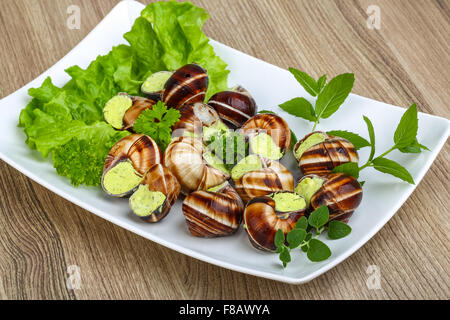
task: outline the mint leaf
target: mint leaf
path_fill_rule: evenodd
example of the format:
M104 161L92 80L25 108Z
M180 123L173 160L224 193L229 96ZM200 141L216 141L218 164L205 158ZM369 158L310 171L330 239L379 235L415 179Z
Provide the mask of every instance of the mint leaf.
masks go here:
M366 147L371 145L366 139L358 135L358 134L343 130L335 130L333 131L328 131L327 134L334 136L340 137L346 139L351 142L354 146L356 150Z
M395 146L400 149L400 148L404 148L409 146L415 142L418 129L417 107L415 103L406 110L401 119L394 134L394 138Z
M373 158L375 154L375 135L373 125L369 118L365 116L363 116L363 118L366 123L368 129L370 141L371 150L370 155L368 161L371 161Z
M274 244L278 247L284 246L285 240L284 232L280 229L278 229L275 235L274 242Z
M326 83L327 75L325 74L319 78L317 82L318 86L319 92L321 92Z
M419 153L423 150L422 149L426 150L430 151L429 150L427 147L420 144L416 138L409 146L403 147L398 149L400 152L405 153Z
M291 260L290 252L288 248L285 246L283 246L283 248L280 254L279 258L282 262L283 263L283 267L286 267L287 265Z
M359 168L357 163L353 162L349 162L340 165L334 168L331 172L334 173L343 173L353 177L356 179L360 178L359 177Z
M317 229L321 227L327 223L329 219L329 211L327 206L326 205L322 205L322 206L318 208L312 212L308 219L308 223L313 227Z
M331 239L339 239L344 237L351 233L351 227L345 223L342 222L337 220L333 220L329 222L328 227L328 237Z
M280 108L292 115L311 121L315 121L316 119L314 108L310 102L304 98L294 98L290 100L279 105Z
M354 81L354 74L349 73L345 73L337 76L334 78L325 86L323 90L318 96L315 107L315 111L318 118L327 118L329 117L338 110L350 93L353 87Z
M327 245L321 241L317 239L311 239L309 242L309 248L307 252L307 256L311 261L315 262L319 262L328 259L331 255L331 251Z
M289 244L289 248L292 249L296 248L302 243L306 236L306 231L303 229L293 228L287 235L287 240Z
M289 70L294 76L296 79L302 86L307 92L313 96L317 96L319 93L319 87L317 83L314 78L313 78L307 74L306 73L294 68L290 67Z
M295 226L296 229L302 229L306 230L308 226L308 221L306 217L302 216L297 222Z
M295 134L292 130L290 130L291 132L291 144L290 148L292 151L295 145L298 141L298 140Z
M378 158L374 159L372 163L374 168L379 171L385 173L390 174L396 177L408 182L408 183L415 184L413 179L409 172L402 166L396 162L392 160L385 158L380 157L382 158Z

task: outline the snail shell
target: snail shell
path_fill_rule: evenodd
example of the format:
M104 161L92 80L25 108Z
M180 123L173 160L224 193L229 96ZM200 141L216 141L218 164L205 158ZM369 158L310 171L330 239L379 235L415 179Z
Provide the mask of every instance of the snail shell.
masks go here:
M179 109L183 104L188 103L203 102L205 98L205 94L208 87L208 76L206 70L196 64L188 64L175 71L165 84L162 98L163 102L169 107Z
M132 107L126 111L124 115L123 120L124 125L123 130L129 130L133 128L134 123L144 110L153 108L153 106L156 102L152 99L135 96L129 96L132 100Z
M194 136L200 137L202 133L203 126L210 126L221 120L220 119L219 116L215 110L206 104L199 102L196 103L183 105L179 110L180 112L180 118L177 122L172 128L173 132L172 136L177 137L185 135L187 132Z
M216 192L206 191L196 191L188 195L183 202L182 208L190 233L194 236L207 238L231 235L237 231L242 221L244 205L238 194L227 181L225 185Z
M242 126L249 119L256 114L257 108L255 101L248 92L248 91L239 86L235 90L219 92L214 95L209 99L208 104L214 108L218 113L221 119L232 128L237 128Z
M281 152L284 153L290 148L291 140L291 134L290 129L288 125L284 119L277 115L273 114L257 114L251 118L243 124L241 130L246 136L251 137L256 135L261 132L264 132L271 137L274 143L279 147Z
M336 167L342 164L350 162L358 162L358 155L355 148L351 142L343 138L331 136L323 132L316 131L309 134L299 141L297 143L294 147L294 154L299 164L300 169L304 175L312 174L321 175L325 175L327 174ZM300 145L310 136L317 133L323 134L326 140L310 147L298 158L296 152Z
M106 158L103 171L102 180L102 186L105 191L106 192L111 195L121 197L127 195L133 191L137 185L130 189L118 194L112 193L107 189L104 183L106 175L118 165L123 162L130 162L136 176L142 178L152 165L161 162L161 153L159 148L155 141L146 135L140 134L131 134L118 141L111 149ZM130 177L123 177L122 180L125 180Z
M244 213L244 224L251 243L258 249L274 252L277 249L274 243L275 235L278 229L281 229L285 235L291 231L295 226L296 223L304 214L305 209L291 212L277 212L275 209L275 202L270 196L252 198L246 206Z
M356 208L360 205L362 198L362 188L358 181L353 177L340 173L334 173L328 175L326 180L322 186L311 198L311 206L313 211L323 205L328 205L330 216L330 220L338 220L347 223Z
M185 136L174 139L168 146L164 154L164 165L171 170L181 184L181 189L183 194L188 194L193 191L200 190L206 190L210 188L221 184L230 178L230 175L214 167L207 163L203 156L205 149L201 140L193 137Z
M246 173L239 178L234 180L236 190L244 202L245 204L251 199L255 197L259 197L279 191L293 191L294 185L294 179L289 170L277 161L260 158L263 166L263 168L258 170L254 170Z
M160 164L155 164L147 171L140 185L147 187L152 192L162 192L166 197L162 205L152 212L145 216L138 216L146 222L154 223L159 221L167 215L178 197L180 190L180 184L174 175L167 168ZM133 208L132 202L133 200L133 195L130 199L130 207Z

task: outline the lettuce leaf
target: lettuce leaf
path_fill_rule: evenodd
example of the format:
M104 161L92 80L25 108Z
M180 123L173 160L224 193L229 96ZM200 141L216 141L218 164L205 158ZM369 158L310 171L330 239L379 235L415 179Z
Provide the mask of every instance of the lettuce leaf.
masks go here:
M54 85L50 78L45 79L40 88L30 88L29 95L33 98L22 111L19 118L19 126L23 127L27 138L26 142L30 148L36 149L45 157L52 155L53 164L59 174L69 177L73 184L99 185L104 160L111 146L118 140L129 133L116 131L103 120L103 107L110 98L120 92L126 92L131 95L141 95L140 87L143 81L152 73L163 70L174 70L187 63L194 62L201 64L209 73L210 81L208 96L227 88L228 71L225 64L215 53L202 29L203 24L209 17L206 11L187 2L179 3L173 2L155 2L146 7L129 32L123 35L130 45L121 45L114 47L108 54L98 57L85 69L73 66L65 70L72 79L61 88Z

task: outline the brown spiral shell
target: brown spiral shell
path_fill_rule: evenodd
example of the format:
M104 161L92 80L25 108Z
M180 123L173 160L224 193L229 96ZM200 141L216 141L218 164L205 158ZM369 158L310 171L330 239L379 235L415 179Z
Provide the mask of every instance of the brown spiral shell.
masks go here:
M280 149L283 154L290 148L291 140L291 134L290 129L288 125L284 119L277 115L273 114L257 114L251 118L243 124L241 130L245 135L250 137L255 135L261 132L264 132L271 137L274 142Z
M196 103L183 105L179 110L180 112L180 118L175 124L172 128L173 132L172 136L175 137L183 136L187 132L198 137L200 137L202 133L203 126L210 126L220 120L219 116L215 110L206 104L199 102Z
M103 171L102 180L102 186L105 191L110 194L103 185L103 180L106 173L119 163L123 161L131 161L132 164L137 173L143 176L149 169L152 165L161 162L161 153L159 147L153 139L143 134L130 134L117 142L111 149L106 158ZM132 189L130 191L118 196L124 196L133 191Z
M356 150L352 143L344 138L331 136L323 132L316 131L307 135L294 146L294 154L299 164L300 169L304 175L312 174L321 175L325 175L331 172L336 167L342 164L350 162L358 162L358 155ZM296 151L301 144L311 135L315 133L322 133L325 137L325 141L312 146L304 152L299 159L296 155Z
M246 173L239 178L234 180L236 190L242 199L246 204L251 199L255 197L259 197L279 191L293 191L294 185L294 179L290 171L279 162L273 160L269 160L261 158L261 161L263 165L262 169L251 171Z
M156 102L152 99L135 96L130 96L130 97L132 101L132 107L127 110L124 115L123 120L124 125L123 130L129 130L133 128L134 123L136 120L144 110L148 109L152 109L154 104L156 104Z
M165 217L169 212L179 195L180 191L180 185L178 181L171 171L164 166L160 164L153 164L147 172L142 180L141 185L147 186L152 193L158 191L164 194L166 198L162 206L156 209L153 213L149 215L144 217L140 216L141 219L147 222L154 223L159 221Z
M230 178L230 175L208 164L203 157L205 150L202 140L197 138L186 136L175 138L168 146L164 154L164 165L171 170L181 184L181 189L183 194L188 194L193 191L202 190L206 190L210 188L221 184Z
M328 175L323 185L311 198L311 207L313 211L323 205L327 205L330 213L330 220L338 220L347 223L356 208L360 205L363 195L361 186L355 178L341 173L334 173Z
M295 226L296 223L304 214L305 209L298 211L278 213L275 209L275 201L271 198L267 196L252 198L245 207L244 214L244 224L251 243L258 249L274 252L277 249L274 243L275 235L278 229L281 229L285 235L291 231Z
M162 98L163 102L169 107L179 109L183 104L188 103L203 102L205 98L205 94L208 87L208 76L206 70L196 64L187 64L179 69L169 78L164 87L164 90Z
M190 233L194 236L207 238L231 235L237 231L242 221L244 205L238 194L228 182L227 184L216 192L206 191L196 191L188 195L183 202L182 209Z
M251 96L244 88L238 86L235 90L219 92L214 95L209 99L208 104L214 108L218 113L221 119L228 125L233 128L239 128L249 119L256 114L257 108L255 100Z

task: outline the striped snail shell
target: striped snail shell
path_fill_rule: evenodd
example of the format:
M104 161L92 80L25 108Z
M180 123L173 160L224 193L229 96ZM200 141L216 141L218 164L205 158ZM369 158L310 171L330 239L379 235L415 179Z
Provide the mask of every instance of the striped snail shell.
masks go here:
M138 189L130 198L130 206L134 213L147 222L154 223L159 221L167 215L178 197L180 190L180 185L176 178L169 169L160 164L154 164L146 173ZM165 197L161 205L151 209L144 207L146 206L137 202L140 201L138 193L148 197L157 192L160 192ZM145 190L141 191L140 188L148 188Z
M208 87L208 76L206 70L197 64L188 64L175 71L174 73L167 81L164 87L162 98L163 102L169 107L179 109L183 104L188 103L203 102L205 98L205 94Z
M290 129L287 123L284 119L277 115L273 114L257 114L251 118L243 124L242 128L240 129L245 135L249 137L251 145L251 139L261 133L266 133L280 150L281 156L290 148L291 140L291 134Z
M156 102L152 99L135 96L131 96L132 102L132 107L126 111L124 115L123 120L124 125L123 130L129 130L133 128L134 123L144 110L153 108L153 106Z
M181 193L188 194L193 191L200 190L206 190L210 188L221 184L230 178L229 174L214 167L206 161L204 155L206 151L203 144L202 140L197 138L187 136L183 136L175 139L171 142L165 151L164 156L164 165L171 170L181 184Z
M209 99L208 104L214 108L218 113L221 119L228 125L233 128L239 128L249 119L256 114L257 108L255 100L252 97L243 87L239 86L233 90L220 92L215 94Z
M293 191L294 185L294 179L290 171L279 162L259 157L262 165L262 169L253 170L245 173L234 181L236 190L244 202L245 204L251 199L255 197L259 197L279 191Z
M111 149L107 156L104 166L101 184L105 192L113 196L121 197L130 194L140 183L144 175L152 165L161 162L161 153L159 147L153 139L143 134L131 134L118 141Z
M363 192L360 183L354 178L348 175L341 173L328 174L323 185L311 198L311 207L313 211L323 205L327 205L330 213L330 220L338 220L347 223L354 211L361 203Z
M339 165L350 162L358 162L358 155L356 150L352 143L344 138L331 136L324 132L316 131L307 135L294 146L294 154L301 170L304 175L312 174L321 175L326 175ZM312 145L300 154L297 151L306 140L314 135L316 136L321 135L323 136L323 141L317 140L321 142Z
M278 229L281 229L285 235L291 231L300 217L304 216L305 208L284 212L276 211L276 203L273 197L269 196L263 196L251 199L246 206L244 213L244 225L252 245L258 249L274 252L277 249L274 243L275 235Z
M244 205L238 194L227 181L216 191L196 191L188 195L183 202L182 209L188 227L190 232L193 236L208 238L231 235L237 231L242 221Z
M175 124L172 128L173 132L172 136L177 137L185 135L188 133L193 136L201 137L203 126L210 126L220 121L220 119L216 111L212 108L206 104L199 102L196 103L183 105L179 110L180 112L180 118Z

